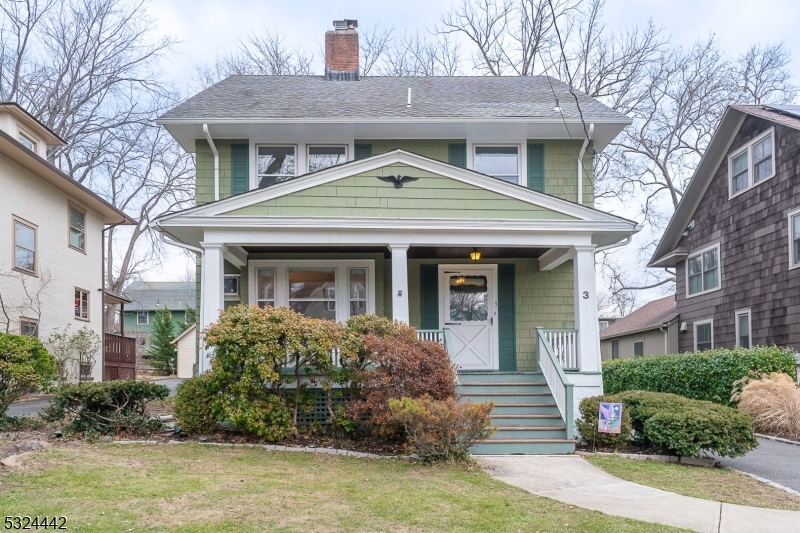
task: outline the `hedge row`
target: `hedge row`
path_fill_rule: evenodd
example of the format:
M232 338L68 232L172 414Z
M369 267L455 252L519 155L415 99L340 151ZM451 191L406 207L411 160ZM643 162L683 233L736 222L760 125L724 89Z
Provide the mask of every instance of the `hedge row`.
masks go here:
M707 350L703 352L612 360L603 363L603 376L604 390L608 395L630 390L640 390L671 393L693 399L710 401L725 405L736 405L730 401L734 382L746 376L750 372L763 373L782 372L796 378L796 361L793 349L773 347L763 347Z
M643 391L629 391L614 395L585 398L579 406L584 419L577 422L583 441L603 446L619 446L628 442L631 426L634 431L634 440L641 444L655 446L671 454L696 457L702 450L712 451L723 456L734 457L744 455L758 445L749 416L734 409L711 402L688 399L674 394ZM597 407L601 401L623 403L623 432L619 435L598 434L594 431L597 421Z

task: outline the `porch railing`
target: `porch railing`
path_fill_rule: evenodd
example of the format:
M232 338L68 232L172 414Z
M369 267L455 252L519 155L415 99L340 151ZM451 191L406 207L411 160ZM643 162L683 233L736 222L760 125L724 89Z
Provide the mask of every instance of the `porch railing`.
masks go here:
M537 327L538 346L537 355L539 366L546 380L566 427L567 439L571 440L574 436L573 417L573 385L568 381L561 364L555 354L543 328Z
M136 339L108 333L104 334L103 353L103 381L123 380L127 379L136 380Z
M449 328L442 328L444 329L432 330L416 330L416 332L418 339L436 342L442 344L452 358L453 354L451 350L450 333Z
M573 329L544 329L543 331L546 338L551 347L554 354L560 362L562 368L567 371L578 371L580 367L579 360L577 340L577 330Z

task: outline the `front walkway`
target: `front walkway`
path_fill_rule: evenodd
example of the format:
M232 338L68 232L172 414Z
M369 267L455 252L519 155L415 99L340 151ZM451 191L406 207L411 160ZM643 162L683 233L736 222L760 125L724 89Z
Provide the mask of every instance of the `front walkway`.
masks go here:
M800 532L800 512L767 509L727 504L683 496L621 480L596 468L579 456L481 456L476 459L492 477L535 494L603 513L688 529L704 533L777 533Z

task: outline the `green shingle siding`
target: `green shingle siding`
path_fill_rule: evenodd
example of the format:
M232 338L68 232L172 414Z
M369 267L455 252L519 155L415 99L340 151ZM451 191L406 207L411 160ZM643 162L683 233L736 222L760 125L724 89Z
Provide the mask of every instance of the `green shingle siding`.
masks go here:
M396 149L400 149L434 159L444 162L450 162L450 144L458 144L466 146L465 139L377 139L375 140L356 140L355 143L368 143L372 148L372 155L384 153Z
M540 140L530 139L528 144L538 144L543 146L544 156L544 192L548 194L574 202L577 202L577 157L582 144L582 140ZM594 206L593 180L594 174L593 170L592 147L590 142L585 154L583 163L584 171L583 177L584 205Z
M371 156L373 153L371 144L357 143L354 146L354 159L357 160L363 159Z
M200 205L214 201L214 157L208 142L204 139L195 140L196 153L196 205ZM213 139L219 155L220 195L221 199L229 197L233 189L231 168L232 164L232 144L247 144L249 140Z

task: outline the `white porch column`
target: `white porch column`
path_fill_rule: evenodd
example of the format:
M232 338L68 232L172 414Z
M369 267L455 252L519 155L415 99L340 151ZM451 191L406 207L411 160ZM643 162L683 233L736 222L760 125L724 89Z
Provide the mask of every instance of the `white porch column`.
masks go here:
M410 244L391 244L389 247L392 253L392 308L393 320L397 320L409 324L409 319L408 272L407 261L407 251Z
M601 359L599 339L599 327L597 317L596 280L594 252L595 245L575 245L574 259L575 327L578 331L578 348L580 372L599 372L601 368Z
M200 242L203 249L201 277L200 326L201 330L207 327L218 319L220 311L224 309L224 260L225 244ZM210 369L210 361L213 349L207 349L201 339L201 345L198 369L199 374L204 373Z

